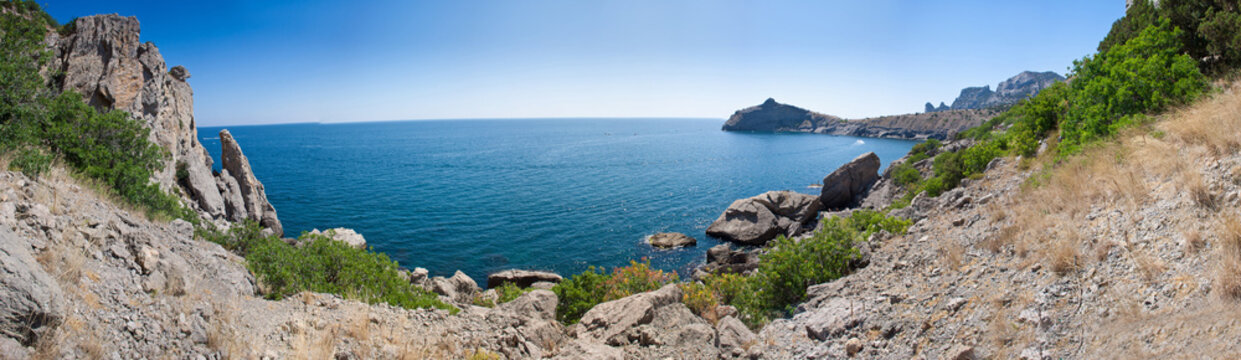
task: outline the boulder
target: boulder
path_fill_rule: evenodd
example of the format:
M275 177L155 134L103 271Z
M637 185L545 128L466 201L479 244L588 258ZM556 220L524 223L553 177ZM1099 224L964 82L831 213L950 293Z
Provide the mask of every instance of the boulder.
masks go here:
M283 236L282 226L277 217L276 212L266 197L263 184L257 180L250 166L248 159L243 153L239 145L226 129L220 131L219 136L222 148L221 157L223 166L237 181L246 212L250 220L254 220L264 227L272 229L277 236Z
M425 287L429 277L429 272L426 268L417 267L409 273L409 279L412 284L422 287Z
M543 282L552 283L559 283L564 278L557 274L549 272L514 269L502 271L488 275L487 284L487 288L495 288L507 283L512 283L522 288L530 287L534 284Z
M874 152L868 152L843 165L824 178L819 200L826 209L840 209L854 206L859 203L862 198L873 184L879 179L878 169L882 166L879 158Z
M579 322L582 326L577 338L585 338L597 341L608 341L628 330L637 326L651 323L654 319L657 309L680 301L682 293L679 287L675 284L668 284L657 290L638 294L612 301L601 303L585 313Z
M845 298L837 297L826 300L813 310L797 315L794 320L804 320L800 322L806 324L807 335L813 339L821 341L843 334L845 331L861 325L864 321L865 308L863 303Z
M553 359L581 359L604 360L622 360L627 359L623 350L609 346L600 343L583 340L579 340L571 343L556 355Z
M799 234L803 229L803 225L815 219L822 206L814 196L788 191L772 191L753 197L734 201L717 220L707 228L706 233L710 236L747 245L762 245L779 235L793 236Z
M431 286L431 290L436 293L447 297L458 303L467 304L472 303L474 295L481 291L476 282L461 271L457 271L451 278L435 277L430 280Z
M180 65L172 67L169 71L169 75L176 79L180 81L184 81L191 77L191 76L187 69Z
M352 229L344 228L333 228L322 232L316 228L307 234L312 235L323 236L333 240L342 242L354 248L361 249L365 249L367 244L363 236Z
M0 227L0 275L0 316L0 335L15 339L23 345L30 346L62 320L66 310L64 295L59 285L53 277L46 273L31 253L27 242L21 240L6 227Z
M663 233L658 233L648 236L646 239L651 246L659 248L676 248L696 245L697 240L682 233L667 232Z
M694 275L697 278L701 278L709 274L732 273L747 273L757 268L759 263L758 256L754 253L742 250L734 250L730 248L728 244L720 244L709 249L707 253L707 263L695 270Z
M740 355L740 350L752 343L756 341L757 337L744 323L732 316L725 316L716 323L716 330L718 334L718 346L722 352Z

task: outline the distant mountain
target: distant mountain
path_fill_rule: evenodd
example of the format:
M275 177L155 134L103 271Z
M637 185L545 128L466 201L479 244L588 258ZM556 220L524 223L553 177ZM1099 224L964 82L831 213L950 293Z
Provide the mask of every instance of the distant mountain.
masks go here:
M941 102L941 107L933 108L927 103L925 112L932 112L948 110L982 109L1010 105L1035 94L1039 91L1059 81L1065 81L1064 77L1054 72L1037 72L1025 71L1000 83L996 90L992 91L989 85L981 87L971 87L963 89L957 99L953 101L951 107L945 108Z
M921 139L929 138L946 139L956 133L978 125L999 113L998 109L987 109L946 110L941 112L899 115L853 120L847 120L834 116L819 113L790 105L778 103L773 99L767 99L763 104L736 111L721 128L726 131L797 132L803 132L884 138Z

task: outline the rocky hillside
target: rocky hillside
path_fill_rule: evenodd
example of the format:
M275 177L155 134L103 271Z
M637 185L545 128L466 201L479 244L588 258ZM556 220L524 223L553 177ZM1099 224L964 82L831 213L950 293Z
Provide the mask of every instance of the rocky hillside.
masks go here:
M814 112L790 105L778 103L773 99L769 99L762 104L737 111L727 120L722 129L726 131L802 132L869 137L910 139L946 139L956 133L979 125L999 113L997 109L957 110L932 113L898 115L852 120L847 120L837 117Z
M951 110L982 109L1001 107L1014 104L1033 95L1059 81L1065 81L1064 77L1054 72L1037 72L1025 71L1000 83L993 92L989 85L978 87L971 87L963 89L958 97L953 102L949 108L941 102L940 107L933 107L929 101L926 105L926 112L937 112Z
M255 177L239 146L227 132L220 134L223 148L223 171L214 174L212 170L213 160L198 140L193 108L193 91L187 81L190 77L189 71L180 66L168 68L155 44L139 41L140 26L137 18L114 15L100 15L75 19L69 33L49 32L47 39L54 56L45 72L59 74L52 78L54 89L81 92L89 104L103 110L122 110L142 120L150 130L150 139L170 153L161 172L157 173L154 180L166 191L178 192L205 218L224 228L230 221L255 220L279 235L283 231L274 208L267 200L262 184Z

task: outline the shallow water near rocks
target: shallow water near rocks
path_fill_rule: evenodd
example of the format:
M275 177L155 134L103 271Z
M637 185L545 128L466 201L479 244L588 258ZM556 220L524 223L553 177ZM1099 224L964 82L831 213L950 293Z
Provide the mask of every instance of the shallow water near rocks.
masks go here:
M909 151L915 141L809 134L738 133L720 131L721 119L512 119L379 122L339 124L303 124L227 127L241 145L290 237L315 228L348 227L364 235L369 245L407 267L427 267L433 276L447 276L459 269L483 284L488 273L510 268L549 270L567 275L583 271L590 265L611 267L648 257L655 267L685 274L692 264L703 262L706 250L719 242L706 236L704 230L732 201L771 190L790 190L817 195L820 189L811 187L836 168L868 150L878 153L885 166ZM672 250L656 250L643 242L646 235L668 231L685 233L699 240L697 246ZM199 128L199 137L220 168L218 127Z

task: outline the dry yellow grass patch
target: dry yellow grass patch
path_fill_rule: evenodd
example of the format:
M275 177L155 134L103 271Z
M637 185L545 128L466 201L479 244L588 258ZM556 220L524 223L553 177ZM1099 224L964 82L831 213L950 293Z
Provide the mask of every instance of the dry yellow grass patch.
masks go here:
M1218 231L1215 257L1216 261L1214 281L1219 294L1226 299L1241 299L1241 224L1237 221L1237 213L1230 216L1223 216Z
M1171 120L1163 123L1160 128L1184 143L1202 145L1215 155L1234 153L1241 149L1241 100L1241 93L1232 89L1227 89L1217 95L1198 103L1193 106L1179 110L1171 116Z
M964 254L966 250L964 246L955 241L947 241L942 243L938 250L943 267L956 271L960 269L963 264Z

